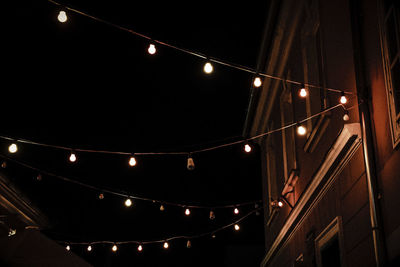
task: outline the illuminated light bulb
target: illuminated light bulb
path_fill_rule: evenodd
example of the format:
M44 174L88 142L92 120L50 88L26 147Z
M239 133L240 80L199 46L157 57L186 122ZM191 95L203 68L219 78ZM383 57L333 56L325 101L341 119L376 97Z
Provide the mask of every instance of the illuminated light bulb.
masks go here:
M188 216L190 215L190 209L186 208L185 211L185 215Z
M60 11L58 15L58 17L57 17L59 22L63 23L67 21L67 16L65 11Z
M143 249L142 245L140 243L137 248L137 249L140 253Z
M190 240L187 240L186 246L187 248L191 248L192 247L191 242Z
M343 119L344 121L348 121L350 119L349 114L347 110L344 111Z
M342 90L340 100L341 105L342 104L346 104L347 103L347 99L344 92Z
M69 159L70 162L76 162L77 159L76 155L74 151L71 151L71 153Z
M42 175L40 174L38 174L36 178L38 180L36 181L41 181L42 179Z
M66 248L67 251L71 251L69 250L71 249L69 245L67 245Z
M18 146L14 143L12 143L8 148L9 152L12 153L16 153L18 150Z
M279 208L280 206L280 208L284 206L282 205L284 205L282 201L278 201L277 204Z
M301 125L297 127L297 132L298 134L303 136L303 135L307 134L305 133L307 132L305 127Z
M216 238L216 234L214 232L211 237L214 239Z
M101 192L98 196L98 197L100 200L104 199L104 194L102 193Z
M165 249L168 249L169 248L169 244L166 240L163 245L164 250Z
M210 62L206 62L203 69L206 74L211 74L213 71L213 66Z
M237 208L234 209L234 214L239 214L239 209Z
M115 252L119 249L118 248L116 244L115 243L112 247L112 251Z
M260 87L262 85L262 81L260 77L257 77L255 78L253 83L255 87Z
M155 45L154 44L150 44L148 48L148 53L152 55L154 55L156 52L157 51Z
M249 145L251 144L246 143L244 147L244 151L247 153L250 153L252 149L253 148Z
M132 203L131 199L127 198L129 199L126 199L124 203L126 207L130 207L132 204Z
M237 224L236 225L235 223L234 228L237 232L240 228L241 227Z
M165 209L166 208L162 205L160 205L160 211L164 211Z
M131 156L129 160L129 165L133 167L134 166L136 166L137 162L134 156Z
M90 251L88 252L92 251L92 246L90 244L87 248L87 251Z
M304 98L308 95L307 91L304 86L303 84L299 92L299 96L303 98Z
M190 170L194 170L195 168L195 166L193 158L189 155L188 159L187 160L187 169Z
M1 164L2 169L3 168L6 168L7 166L7 162L5 161L4 160Z
M210 211L209 215L209 219L212 220L216 219L215 218L215 214L214 211Z

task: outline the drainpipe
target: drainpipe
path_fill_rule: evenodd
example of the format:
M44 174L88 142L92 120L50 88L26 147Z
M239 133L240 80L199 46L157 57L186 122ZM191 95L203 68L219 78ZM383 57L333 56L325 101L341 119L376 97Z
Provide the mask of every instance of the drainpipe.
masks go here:
M373 145L372 124L370 113L370 101L368 89L366 85L365 72L365 65L363 61L363 54L361 25L362 21L361 13L362 9L361 2L358 0L352 0L350 4L352 35L356 83L359 106L359 114L361 126L363 150L368 191L370 214L371 226L376 266L381 267L385 265L386 259L386 253L384 239L384 234L382 226L382 220L378 197L379 193L375 157L375 150Z

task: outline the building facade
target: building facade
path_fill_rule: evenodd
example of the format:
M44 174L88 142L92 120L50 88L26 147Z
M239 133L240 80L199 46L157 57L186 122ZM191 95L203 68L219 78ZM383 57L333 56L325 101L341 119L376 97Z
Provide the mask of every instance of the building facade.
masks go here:
M308 0L304 1L283 0L271 2L258 64L258 72L273 76L264 78L262 87L252 89L244 133L248 138L263 136L255 139L261 147L262 159L266 250L261 266L400 266L400 215L397 211L400 201L397 192L400 187L400 1L369 0L351 1ZM307 129L305 134L299 135L297 130L300 125ZM298 94L303 87L307 94L304 98ZM348 101L343 104L339 101L344 94Z

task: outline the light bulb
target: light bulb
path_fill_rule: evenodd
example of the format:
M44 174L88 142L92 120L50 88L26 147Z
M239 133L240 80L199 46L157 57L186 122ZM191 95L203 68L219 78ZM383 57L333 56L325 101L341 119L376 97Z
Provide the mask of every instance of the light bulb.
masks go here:
M112 251L115 252L119 249L118 248L116 244L115 243L112 247Z
M90 244L87 248L87 251L90 251L88 252L92 251L92 246Z
M58 17L57 17L59 22L63 23L67 21L67 16L65 11L60 11L58 15Z
M150 44L148 48L148 53L152 55L154 55L156 52L156 48L154 44Z
M260 77L257 77L255 78L253 83L255 87L260 87L262 85L262 81Z
M69 159L70 162L76 162L77 158L75 152L71 151L71 153Z
M67 251L71 251L69 250L71 249L69 245L67 245L66 248Z
M215 218L215 214L214 211L210 211L209 215L209 219L212 220L216 219Z
M130 200L129 198L125 200L125 205L126 207L130 207L132 204L131 198Z
M342 104L346 104L347 103L347 99L343 91L341 92L340 103Z
M187 169L189 170L193 170L195 169L195 165L192 157L190 155L187 160Z
M234 214L239 214L239 209L237 208L234 209Z
M9 152L12 153L16 153L18 150L18 146L14 143L12 143L8 148Z
M299 96L303 98L305 98L307 95L307 90L303 87L302 87L299 92Z
M104 194L102 193L101 192L98 196L98 197L100 200L104 199Z
M206 62L203 69L205 73L209 74L213 72L213 67L211 63L210 62Z
M187 241L186 247L189 248L191 248L192 244L191 246L191 242L192 241L188 240Z
M305 135L306 133L306 128L303 126L301 125L297 127L297 133L300 135Z
M188 216L190 215L190 209L186 208L185 211L185 215Z
M348 121L350 119L348 110L345 110L344 112L343 119L344 121Z
M241 227L237 224L236 225L235 223L234 228L237 232L240 228Z
M282 205L284 205L282 201L278 201L277 204L280 208L284 206Z
M164 211L165 209L166 208L162 205L160 205L160 211Z
M136 166L137 162L134 156L131 156L129 160L129 165L133 167L134 166Z
M143 249L142 245L140 243L137 248L137 249L140 253Z
M169 248L169 244L166 240L163 245L164 249L168 249Z
M247 142L244 147L244 149L246 153L250 153L252 149L252 148Z

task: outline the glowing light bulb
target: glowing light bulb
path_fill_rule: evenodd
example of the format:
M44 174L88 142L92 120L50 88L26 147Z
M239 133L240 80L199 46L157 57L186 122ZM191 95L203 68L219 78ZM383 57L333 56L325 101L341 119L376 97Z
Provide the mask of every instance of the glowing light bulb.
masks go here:
M262 85L262 81L260 77L257 77L255 78L253 83L255 87L260 87Z
M305 127L301 125L297 127L297 132L298 134L303 136L303 135L307 134L305 133L307 132Z
M154 55L156 52L156 48L154 44L150 44L148 48L148 53L152 55Z
M137 248L137 249L140 253L143 249L142 245L140 243Z
M250 153L252 149L252 148L247 142L244 147L244 151L247 153Z
M115 243L112 247L112 251L115 252L119 249L118 248L116 244Z
M239 214L239 209L237 208L234 209L234 214Z
M277 204L280 208L284 206L282 205L284 205L282 201L278 201Z
M191 246L191 242L192 241L188 240L187 241L186 247L189 248L191 248L192 244Z
M216 219L215 218L215 214L214 211L210 211L209 215L209 219L212 220Z
M131 198L130 200L129 198L125 200L125 205L126 207L130 207L132 204Z
M104 194L102 193L101 192L98 196L98 197L100 200L104 199Z
M241 227L237 224L236 225L235 223L234 228L237 232L240 228Z
M168 249L169 248L169 244L166 240L163 245L164 249Z
M165 209L166 208L162 205L160 205L160 211L164 211Z
M205 73L210 74L213 72L213 67L211 63L210 62L206 62L203 69Z
M58 17L57 17L59 22L63 23L67 21L67 16L65 11L60 11L58 15Z
M12 153L16 153L18 150L18 146L14 143L12 143L8 148L9 152Z
M77 158L75 152L71 151L71 153L69 159L70 162L76 162Z
M195 168L195 166L193 158L190 156L189 156L187 160L187 169L190 170L194 170Z
M137 162L134 156L131 156L129 160L129 165L133 167L134 166L136 166Z
M69 250L71 249L69 245L67 245L66 248L67 251L71 251Z
M185 215L188 216L190 215L190 209L186 208L185 211Z
M304 86L300 89L299 94L299 96L303 98L305 98L307 95L308 94L307 91Z
M347 99L344 93L345 92L341 92L340 103L342 104L346 104L347 103Z
M87 248L87 251L90 251L88 252L92 251L92 246L90 244Z

